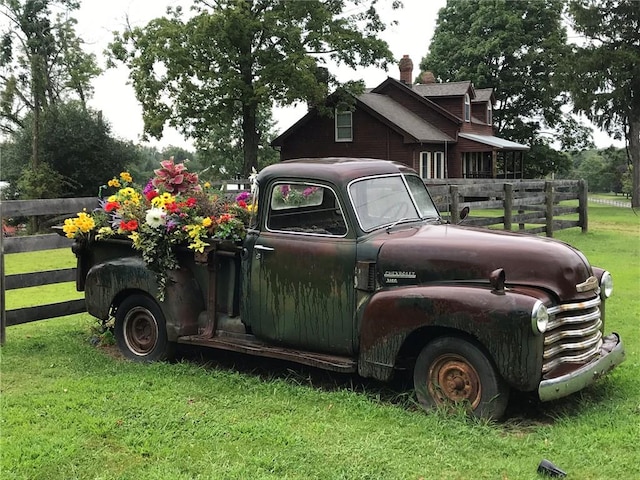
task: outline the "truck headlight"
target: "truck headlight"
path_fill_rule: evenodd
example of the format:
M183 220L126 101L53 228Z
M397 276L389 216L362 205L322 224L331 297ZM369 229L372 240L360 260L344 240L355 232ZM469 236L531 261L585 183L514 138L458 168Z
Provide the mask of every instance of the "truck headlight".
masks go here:
M533 332L537 335L545 332L548 324L549 317L547 309L543 303L539 300L535 302L535 303L532 309L531 316L531 323Z
M613 289L613 279L611 275L607 270L602 275L600 281L600 295L603 300L608 298L612 295Z

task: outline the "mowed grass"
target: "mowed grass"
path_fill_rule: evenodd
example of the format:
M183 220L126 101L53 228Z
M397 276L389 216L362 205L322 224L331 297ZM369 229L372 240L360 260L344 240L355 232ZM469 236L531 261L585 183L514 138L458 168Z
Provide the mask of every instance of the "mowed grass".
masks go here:
M640 363L639 313L640 221L632 210L594 205L590 210L590 230L584 235L577 228L556 233L556 237L581 249L593 263L613 272L616 292L607 305L607 330L621 333L627 349L627 361L596 385L560 401L543 404L530 395L513 396L504 423L479 422L461 415L425 414L415 407L412 393L395 384L389 386L285 363L201 350L183 351L183 359L175 363L137 364L123 360L113 348L95 347L88 341L94 321L86 314L7 328L7 343L2 349L2 392L0 420L0 478L5 479L523 479L539 479L536 469L542 457L553 461L573 479L640 478L640 385L637 379ZM25 270L22 254L5 258L8 274ZM67 266L70 256L61 251L61 266ZM42 265L45 260L31 259L29 265ZM54 253L45 254L54 269ZM6 293L22 297L21 290Z

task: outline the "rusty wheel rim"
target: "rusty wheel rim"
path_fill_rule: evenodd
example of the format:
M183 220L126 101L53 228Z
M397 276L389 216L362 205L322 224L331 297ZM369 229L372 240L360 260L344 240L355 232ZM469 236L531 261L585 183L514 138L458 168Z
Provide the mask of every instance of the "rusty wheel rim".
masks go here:
M158 337L158 325L155 317L148 309L141 307L135 307L128 311L124 321L124 339L126 344L130 351L137 355L144 356L151 352L157 343Z
M439 404L468 402L471 408L475 409L480 403L482 391L479 377L474 367L466 361L463 357L453 354L447 354L439 357L435 360L429 370L428 379L428 389L431 396Z

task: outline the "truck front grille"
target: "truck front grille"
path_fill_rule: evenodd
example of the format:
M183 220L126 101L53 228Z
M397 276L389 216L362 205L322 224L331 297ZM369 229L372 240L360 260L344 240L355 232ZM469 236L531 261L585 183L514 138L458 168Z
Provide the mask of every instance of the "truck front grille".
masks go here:
M544 339L543 365L542 369L543 375L557 369L586 364L599 354L602 343L602 324L600 310L601 301L599 296L591 300L583 302L559 305L548 309L549 321Z

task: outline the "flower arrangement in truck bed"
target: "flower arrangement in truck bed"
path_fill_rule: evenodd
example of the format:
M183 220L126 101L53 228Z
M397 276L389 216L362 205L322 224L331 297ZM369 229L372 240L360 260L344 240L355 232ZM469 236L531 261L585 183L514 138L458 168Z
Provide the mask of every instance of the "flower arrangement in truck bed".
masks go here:
M212 240L239 242L244 238L252 206L247 204L251 194L244 192L231 199L220 191L213 190L208 183L200 184L197 174L189 172L183 163L174 163L173 158L161 162L161 168L154 170L155 176L142 189L127 171L109 181L106 187L110 194L100 200L100 207L91 213L81 212L74 218L65 220L63 231L68 238L85 239L91 236L97 240L117 235L131 238L133 248L139 250L150 269L157 273L161 296L166 282L166 271L178 267L174 246L184 245L193 251L203 253Z

